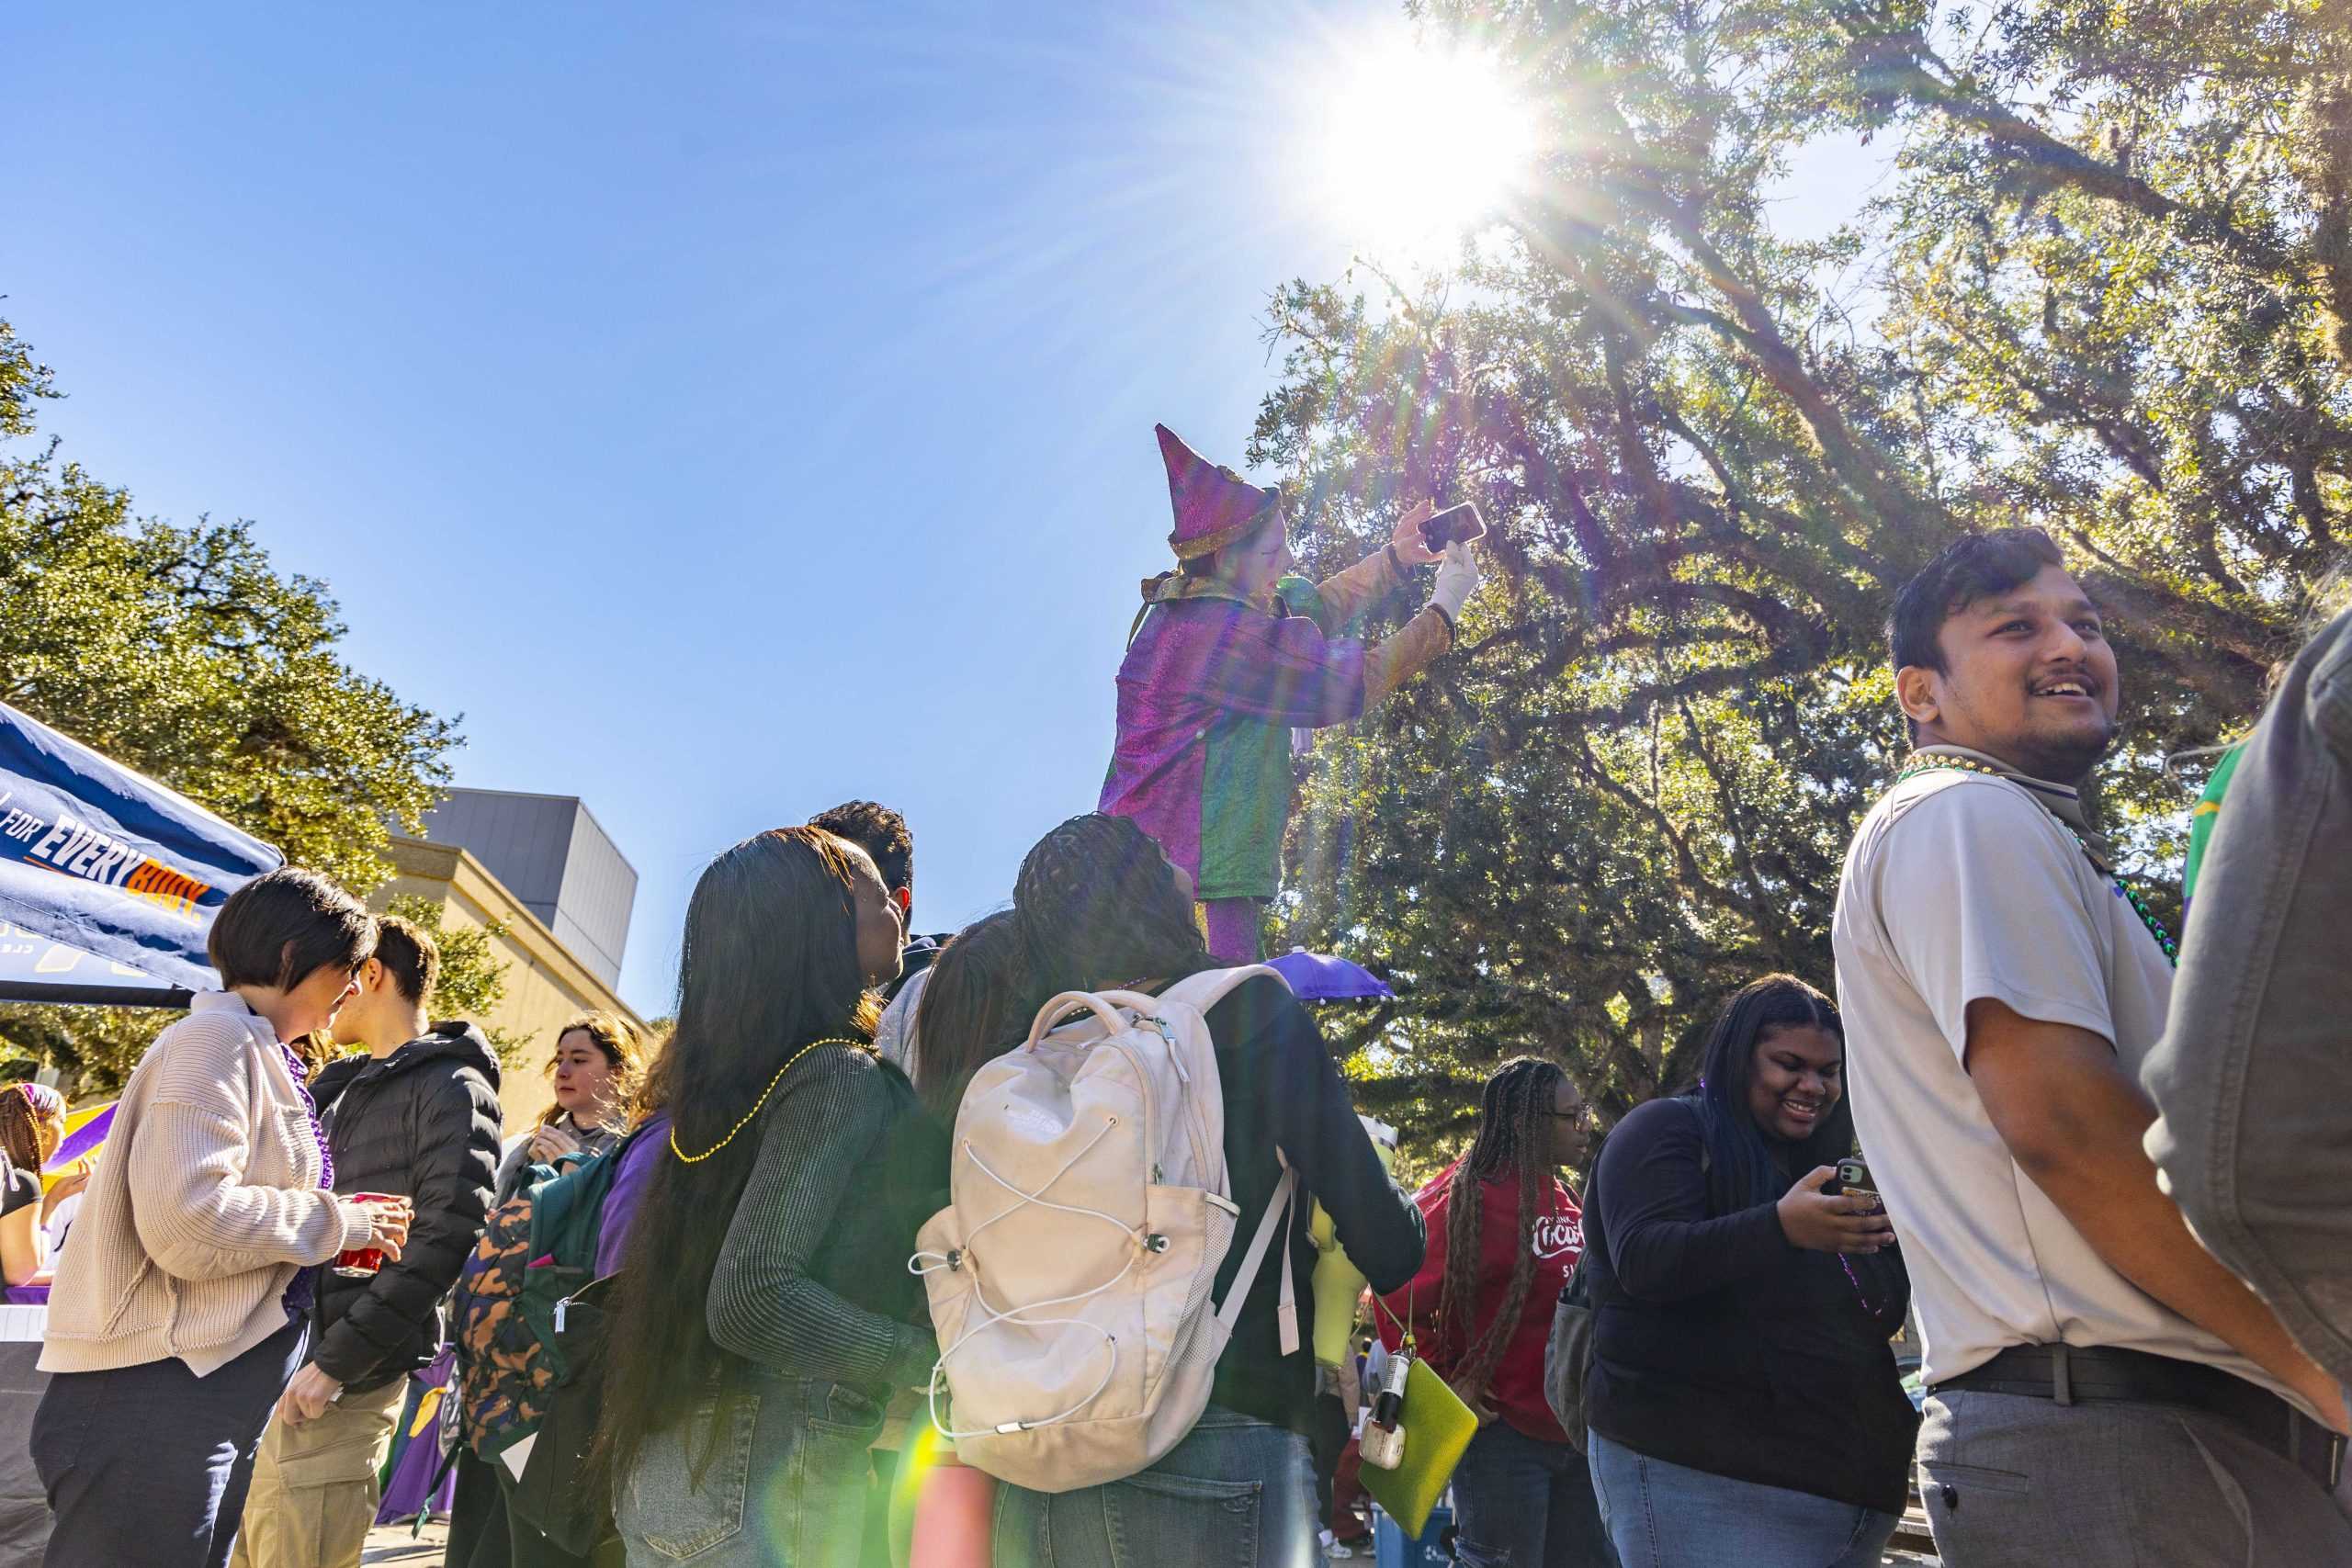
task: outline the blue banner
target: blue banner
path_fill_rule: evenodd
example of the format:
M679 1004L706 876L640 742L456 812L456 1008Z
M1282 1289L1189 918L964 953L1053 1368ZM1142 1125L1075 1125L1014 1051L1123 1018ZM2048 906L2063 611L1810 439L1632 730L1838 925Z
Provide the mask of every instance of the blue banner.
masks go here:
M128 967L165 986L199 989L218 987L204 946L210 921L231 891L284 863L280 853L170 790L112 762L96 751L0 703L0 919L28 934Z
M186 992L135 969L54 941L0 918L0 1000L51 1001L116 1000L136 992L135 1005L185 1006Z

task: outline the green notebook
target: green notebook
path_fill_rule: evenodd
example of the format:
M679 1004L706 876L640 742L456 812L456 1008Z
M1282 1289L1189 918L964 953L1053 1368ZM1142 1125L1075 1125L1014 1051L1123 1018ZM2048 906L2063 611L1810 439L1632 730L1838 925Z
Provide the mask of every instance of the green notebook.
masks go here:
M1416 1357L1408 1371L1400 1417L1406 1437L1404 1461L1395 1471L1366 1465L1359 1472L1363 1486L1409 1538L1418 1538L1426 1528L1430 1513L1444 1494L1457 1463L1479 1427L1478 1419L1427 1362Z

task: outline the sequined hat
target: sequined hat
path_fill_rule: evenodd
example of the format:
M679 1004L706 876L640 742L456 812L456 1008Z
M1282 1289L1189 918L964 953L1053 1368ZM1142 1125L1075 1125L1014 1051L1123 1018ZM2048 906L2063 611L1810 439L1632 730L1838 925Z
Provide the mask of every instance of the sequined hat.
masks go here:
M1278 490L1252 484L1232 469L1206 462L1165 425L1155 425L1167 471L1176 525L1168 539L1179 560L1190 560L1214 553L1250 535L1279 500Z

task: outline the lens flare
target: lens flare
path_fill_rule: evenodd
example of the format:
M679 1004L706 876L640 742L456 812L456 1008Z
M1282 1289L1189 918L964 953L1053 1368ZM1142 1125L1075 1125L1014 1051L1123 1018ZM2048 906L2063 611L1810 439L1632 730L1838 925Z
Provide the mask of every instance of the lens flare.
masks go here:
M1329 218L1353 241L1380 250L1417 252L1452 247L1461 234L1493 218L1503 201L1532 173L1537 150L1535 116L1506 70L1494 56L1467 48L1429 48L1393 33L1340 59L1320 108L1317 181Z

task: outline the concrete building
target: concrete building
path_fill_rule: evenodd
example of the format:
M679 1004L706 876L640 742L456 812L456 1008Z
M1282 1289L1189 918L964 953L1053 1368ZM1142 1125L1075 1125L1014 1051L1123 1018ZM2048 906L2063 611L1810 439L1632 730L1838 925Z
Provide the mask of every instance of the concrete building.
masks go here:
M457 788L424 818L423 840L464 846L569 949L611 987L618 985L638 875L578 797Z
M512 1134L534 1123L552 1098L547 1072L558 1030L568 1018L589 1009L609 1010L642 1028L643 1023L614 988L635 876L575 800L562 800L590 829L628 879L617 923L618 935L610 935L610 970L595 964L560 936L537 906L505 883L469 844L394 836L386 852L397 873L369 901L379 908L395 897L416 896L436 904L447 931L504 926L495 943L497 958L505 964L505 994L490 1017L477 1021L528 1041L526 1059L506 1070L501 1094L506 1130ZM583 933L592 928L561 897L570 878L560 871L553 881L555 919ZM597 917L599 906L588 899L589 918ZM580 886L610 888L587 878ZM553 797L520 796L526 802Z

